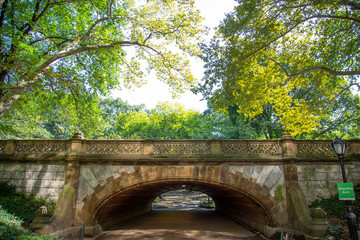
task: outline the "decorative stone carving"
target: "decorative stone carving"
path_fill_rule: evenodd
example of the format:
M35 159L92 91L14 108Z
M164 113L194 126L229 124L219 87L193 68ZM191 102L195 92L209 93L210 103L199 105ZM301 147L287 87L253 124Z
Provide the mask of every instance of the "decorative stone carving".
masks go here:
M248 142L232 143L228 143L224 142L221 146L222 153L227 155L238 154L276 154L280 153L280 144L276 142L270 143L254 143Z
M140 154L142 151L142 147L140 143L111 143L103 142L101 143L88 143L86 153L89 154Z
M34 143L30 142L28 143L17 143L15 149L15 153L19 153L44 154L51 154L66 153L66 145L61 143L59 144L54 142Z
M210 154L210 145L206 143L155 143L154 146L154 154Z

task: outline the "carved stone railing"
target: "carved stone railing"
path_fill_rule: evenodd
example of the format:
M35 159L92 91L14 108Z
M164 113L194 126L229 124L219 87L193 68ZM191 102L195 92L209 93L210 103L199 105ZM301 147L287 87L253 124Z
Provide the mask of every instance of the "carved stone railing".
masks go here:
M332 148L331 144L332 140L316 140L318 141L310 140L298 140L300 141L296 141L298 154L296 155L316 154L334 154L334 150ZM346 147L346 154L351 154L352 152L352 144L350 144L354 141L349 141Z
M225 140L221 141L221 150L222 154L227 155L251 154L281 154L282 150L281 145L279 140L268 141L254 140L249 141L245 140Z
M26 158L39 159L51 157L72 159L77 158L83 159L108 157L112 159L139 158L182 158L193 157L206 158L250 158L263 159L276 157L278 159L307 159L323 157L337 159L331 147L331 140L295 140L291 138L285 138L277 140L147 140L90 140L78 138L73 138L66 140L0 140L0 159L9 159ZM346 155L360 157L360 140L349 140L347 143Z
M17 141L15 145L14 153L17 154L66 154L67 150L67 146L66 146L65 142L61 141L51 140L52 141L46 140L25 140L21 141Z
M154 141L153 144L153 154L156 155L174 155L172 154L179 155L204 155L211 154L211 145L210 141L198 141L194 140L190 141L182 140L167 140L163 141Z
M85 143L85 150L82 152L85 154L141 154L143 151L143 145L141 141L121 141L101 140L87 140Z

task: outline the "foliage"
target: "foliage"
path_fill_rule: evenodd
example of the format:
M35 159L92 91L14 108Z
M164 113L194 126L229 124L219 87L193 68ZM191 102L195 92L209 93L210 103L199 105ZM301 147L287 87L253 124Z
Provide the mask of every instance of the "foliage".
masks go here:
M329 224L328 235L335 237L335 239L350 239L348 229L348 224L346 218L346 201L340 201L338 195L335 195L328 198L322 198L318 199L311 203L309 207L312 208L320 207L326 212ZM358 217L360 214L360 185L354 187L355 195L355 201L351 201L351 205L354 213L357 216L356 221L359 226L360 220Z
M117 130L115 129L116 119L122 114L128 114L132 112L138 112L146 110L144 105L131 105L125 101L126 102L123 101L119 98L114 98L116 99L109 97L111 98L106 98L101 100L99 104L99 107L103 112L102 116L107 125L106 124L107 128L105 130L103 134L105 138L116 138L116 134L114 132Z
M245 139L275 139L280 138L283 132L281 123L279 123L279 118L274 114L274 110L270 104L263 105L263 112L253 118L246 117L245 115L238 112L239 108L235 105L228 107L228 113L229 117L234 125L243 132L247 132ZM243 138L241 137L233 137L236 138Z
M33 233L26 228L33 219L34 217L34 212L38 210L40 206L42 206L46 204L44 200L38 198L30 197L26 197L23 195L15 192L15 188L4 183L0 183L0 239L15 240L21 239L28 240L32 239L34 240L51 239L55 240L56 238L39 235Z
M328 116L320 120L320 124L321 126L314 131L309 134L302 134L300 138L317 139L321 138L324 139L333 139L336 137L340 137L344 139L360 139L360 99L358 95L353 96L351 92L347 92L338 97L338 99L334 102L333 106L329 107L329 112Z
M98 97L89 95L83 95L77 107L73 106L73 98L70 96L62 96L61 99L55 94L46 95L45 101L35 93L24 96L15 103L11 109L6 112L0 120L0 130L1 128L0 138L21 138L60 139L65 139L70 137L76 130L80 129L86 137L90 137L96 134L102 134L107 126L106 122L101 116L102 112L99 108L99 101ZM24 104L29 107L23 109ZM32 99L27 99L29 97Z
M65 130L65 135L71 134L78 129L89 135L99 132L97 127L104 124L95 124L101 114L98 107L99 96L106 96L114 89L140 85L146 81L147 73L154 70L157 78L168 84L175 93L179 93L193 85L195 80L190 70L189 57L199 55L198 43L203 33L199 12L194 7L194 1L172 0L167 1L161 0L138 1L128 0L117 1L111 0L99 0L85 1L37 0L21 1L1 0L0 7L0 117L5 117L5 121L18 116L24 111L30 114L31 124L36 125L42 122L35 118L40 113L46 112L54 121L66 124L69 128ZM15 127L8 131L19 132L19 128ZM41 133L43 137L49 132ZM13 107L13 112L7 113ZM124 51L129 48L133 51Z
M113 132L107 136L111 138L130 139L142 139L146 138L153 139L249 139L258 137L253 128L243 119L237 119L233 121L227 116L214 112L210 108L203 113L185 109L181 104L173 104L164 102L159 104L153 109L149 110L143 109L139 109L119 113L114 122Z
M215 208L215 203L212 199L210 200L201 202L199 205L200 208Z
M322 124L323 119L330 119L339 116L332 114L340 96L344 94L349 94L359 87L360 61L360 5L355 1L348 0L342 1L325 1L321 0L313 1L293 1L237 0L239 4L232 13L228 14L218 28L217 34L209 44L202 46L206 72L203 81L195 91L203 93L215 109L226 114L229 106L237 105L239 113L251 118L262 113L264 105L268 104L272 106L274 113L286 130L295 136L305 133L310 133ZM344 104L338 108L346 111ZM305 92L304 96L298 92Z
M123 101L119 98L105 98L98 101L98 109L102 113L99 117L91 116L90 112L88 118L95 117L92 122L95 126L89 126L85 132L85 138L92 139L132 139L136 138L169 139L263 139L280 138L282 131L272 114L270 108L257 117L250 120L237 113L235 108L229 108L229 116L216 112L211 107L202 113L186 109L181 104L160 103L153 109L145 109L144 105L131 105ZM31 111L25 109L16 111L13 107L9 112L14 112L13 117L3 117L4 121L0 121L0 126L3 131L0 134L0 138L61 139L69 139L72 135L72 126L69 124L71 116L67 118L58 114L54 116L41 111L37 114ZM59 112L58 105L54 105L53 112Z
M25 194L17 193L14 186L10 186L5 183L0 183L0 205L10 213L15 215L19 217L23 222L24 227L28 227L30 223L34 220L36 211L38 211L42 205L48 206L49 214L52 215L55 208L55 202L48 202L40 198L38 198L33 195L26 196Z
M127 139L145 138L156 139L191 139L192 134L197 131L197 126L199 126L199 116L200 114L195 111L183 109L185 108L179 104L162 103L159 104L153 109L149 111L134 111L121 113L116 120L115 127L115 132L120 138Z

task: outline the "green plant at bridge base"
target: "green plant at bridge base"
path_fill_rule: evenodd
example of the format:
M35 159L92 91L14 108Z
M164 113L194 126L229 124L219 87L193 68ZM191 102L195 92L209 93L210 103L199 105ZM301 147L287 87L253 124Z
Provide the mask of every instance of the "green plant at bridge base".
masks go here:
M38 211L40 207L46 205L50 214L52 214L54 210L55 204L54 202L47 202L41 198L37 198L33 196L26 196L15 191L15 187L7 185L6 183L0 183L0 240L5 239L9 240L14 239L25 239L23 240L31 239L35 239L39 240L46 239L58 239L56 238L38 235L32 232L32 231L29 227L30 223L34 220L36 211Z
M346 205L345 201L340 201L338 195L335 195L328 198L321 198L315 201L310 204L310 208L321 207L326 213L329 226L328 228L328 232L326 237L333 237L340 240L343 239L350 239L350 238L346 216ZM353 209L354 214L358 217L356 219L358 227L360 222L359 216L360 218L360 184L354 188L356 197L355 195L356 200L351 202Z

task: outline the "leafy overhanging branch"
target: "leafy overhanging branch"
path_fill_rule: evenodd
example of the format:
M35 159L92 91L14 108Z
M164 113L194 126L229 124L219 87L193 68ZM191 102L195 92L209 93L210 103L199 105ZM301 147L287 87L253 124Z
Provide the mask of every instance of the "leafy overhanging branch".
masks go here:
M188 18L175 18L181 16L174 9L170 10L175 21L165 27L161 26L160 30L145 25L152 22L135 15L128 14L129 9L120 9L127 4L121 6L113 0L109 0L106 4L97 6L98 2L91 1L93 11L86 20L92 19L93 22L79 20L80 29L70 29L75 26L69 19L62 17L68 29L63 32L61 28L51 28L47 29L38 27L48 22L44 18L51 12L59 12L73 16L81 16L77 14L73 15L72 11L76 8L54 8L71 3L89 4L85 2L42 0L31 0L32 4L17 10L29 9L28 21L14 21L14 15L8 14L9 21L5 18L7 13L4 3L11 3L14 9L15 3L5 0L1 2L1 16L7 21L13 25L16 30L13 35L6 52L0 55L1 62L6 63L0 70L0 118L20 96L29 91L41 88L42 76L49 81L49 86L55 91L62 84L53 82L55 75L46 77L46 71L54 71L62 64L70 65L77 64L91 75L97 67L93 67L88 72L78 56L87 52L91 53L102 52L99 56L98 61L108 61L103 53L107 50L113 54L110 58L114 59L113 56L121 56L116 66L121 62L121 66L129 66L123 57L123 47L135 46L143 52L137 55L148 61L153 55L163 59L163 67L170 69L175 59L165 59L174 56L166 53L167 49L154 45L152 39L166 38L167 44L173 39L181 42L183 49L193 54L193 45L188 49L181 39L188 33L196 40L201 32L197 20L189 24L190 18L197 18L198 14L193 13L191 7L194 1L184 2L176 0L170 1L180 5L184 4L186 11L190 11L193 15ZM21 54L28 58L29 63L33 57L36 62L25 69L21 66ZM83 85L88 87L89 82L101 85L103 80L87 80ZM16 46L14 39L17 43L23 41L22 49ZM109 36L106 29L109 25L112 32ZM158 63L152 62L152 66L159 68ZM127 40L122 33L126 33L131 40ZM74 60L64 60L74 55ZM104 75L95 73L96 78ZM160 1L161 4L168 5L169 3ZM137 29L134 35L129 33ZM53 89L54 84L60 85ZM119 27L119 33L114 29ZM74 89L69 89L72 95ZM123 27L124 23L130 28ZM94 59L86 62L93 63ZM144 53L150 54L146 58ZM79 9L88 9L79 6ZM162 67L160 72L165 73ZM156 10L151 14L157 14ZM156 0L146 2L156 2ZM53 33L48 30L53 29ZM74 68L73 73L77 73ZM104 90L108 88L104 85ZM39 52L36 48L41 49ZM185 63L184 59L180 59ZM44 82L44 86L48 85ZM75 63L76 58L78 63Z

